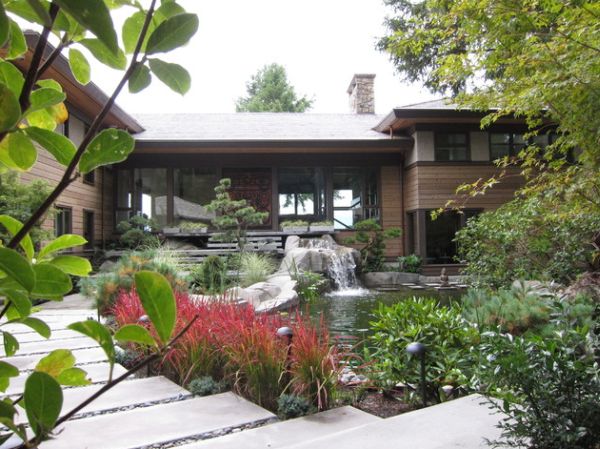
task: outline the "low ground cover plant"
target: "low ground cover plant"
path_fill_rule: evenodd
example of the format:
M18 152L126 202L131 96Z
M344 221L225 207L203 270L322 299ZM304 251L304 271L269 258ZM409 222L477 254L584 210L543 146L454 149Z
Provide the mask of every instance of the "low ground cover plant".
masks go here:
M233 390L264 407L276 412L278 398L286 391L305 397L316 409L323 410L329 406L329 400L337 382L337 353L330 343L324 322L314 326L309 320L298 315L289 316L257 314L250 305L239 306L226 301L202 302L196 303L185 293L180 292L176 294L177 311L176 330L184 328L194 317L198 318L167 354L161 365L161 372L174 378L182 385L188 385L190 381L198 377L209 376L216 381L230 386ZM144 313L134 289L129 292L121 292L112 312L119 327L139 322ZM275 331L282 326L290 326L294 333L289 361L287 341L277 336Z

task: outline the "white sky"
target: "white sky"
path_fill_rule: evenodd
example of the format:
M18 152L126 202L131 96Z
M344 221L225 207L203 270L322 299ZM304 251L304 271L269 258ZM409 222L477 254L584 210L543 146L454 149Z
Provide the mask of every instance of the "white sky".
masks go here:
M129 112L235 112L235 99L245 94L245 84L258 69L273 62L284 65L291 83L300 95L305 94L316 99L311 112L326 113L349 113L346 90L354 73L375 73L376 113L387 114L393 107L431 99L431 95L418 86L410 86L400 80L387 56L374 49L377 38L385 33L383 21L387 11L382 0L180 0L180 4L190 11L198 14L200 22L199 31L187 46L165 55L164 60L181 64L192 74L192 89L183 97L172 92L155 79L150 87L138 95L122 94L117 103ZM98 64L93 67L92 78L105 92L110 93L119 79L119 73Z

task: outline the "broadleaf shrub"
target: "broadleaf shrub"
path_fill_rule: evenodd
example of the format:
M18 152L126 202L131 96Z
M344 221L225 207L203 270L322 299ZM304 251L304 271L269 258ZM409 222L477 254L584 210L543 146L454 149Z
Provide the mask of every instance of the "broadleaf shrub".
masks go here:
M283 394L279 397L278 402L277 415L282 419L291 419L307 415L311 412L312 407L309 401L305 397L287 394Z
M406 353L406 346L412 342L419 342L425 345L427 366L426 374L428 397L441 401L440 387L449 385L457 389L469 390L473 373L474 356L470 349L478 344L479 335L475 327L462 317L460 309L457 305L443 306L435 299L414 297L390 306L381 304L374 314L375 321L370 324L374 333L369 339L369 343L373 348L369 355L372 365L372 375L378 379L384 387L391 387L399 383L418 385L420 381L420 364L419 359Z

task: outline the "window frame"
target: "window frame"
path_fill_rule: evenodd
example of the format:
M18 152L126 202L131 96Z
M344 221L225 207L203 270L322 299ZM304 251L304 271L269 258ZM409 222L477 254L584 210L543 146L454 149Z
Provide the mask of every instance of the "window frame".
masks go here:
M61 235L70 234L73 232L73 208L68 206L56 206L56 211L54 219L54 231L55 237L60 237ZM59 218L64 213L68 213L68 222L61 218L61 227L64 227L63 232L59 233Z
M85 249L93 249L95 242L95 222L96 214L95 210L91 209L82 209L82 231L83 237L87 239L88 241L84 246ZM87 238L86 233L88 224L86 217L91 215L91 235L89 239Z
M330 173L332 185L331 194L331 218L334 222L335 231L349 231L354 230L354 222L352 227L345 226L338 228L337 224L343 224L335 219L335 211L344 210L351 211L356 208L335 206L335 187L333 184L336 169L355 169L359 172L360 176L361 203L360 208L360 221L368 219L373 219L380 223L381 221L381 171L379 167L375 167L339 166L333 166ZM368 197L367 192L368 176L374 173L377 196L377 204L367 204Z
M434 131L434 161L439 162L470 162L472 158L471 151L471 144L470 133L466 131ZM449 134L461 135L465 136L465 145L450 145L449 148L465 148L465 159L449 159L451 160L440 159L439 157L440 137L442 135L451 135Z

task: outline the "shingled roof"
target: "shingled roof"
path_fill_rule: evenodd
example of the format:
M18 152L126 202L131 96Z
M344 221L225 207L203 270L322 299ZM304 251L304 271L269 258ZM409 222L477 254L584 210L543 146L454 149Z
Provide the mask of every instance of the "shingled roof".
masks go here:
M134 114L146 130L134 136L138 142L161 142L246 141L300 141L304 140L343 141L366 141L389 140L390 136L371 129L384 117L372 114L330 114L296 113L204 113L200 114Z

